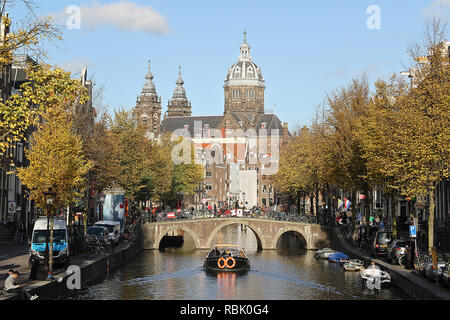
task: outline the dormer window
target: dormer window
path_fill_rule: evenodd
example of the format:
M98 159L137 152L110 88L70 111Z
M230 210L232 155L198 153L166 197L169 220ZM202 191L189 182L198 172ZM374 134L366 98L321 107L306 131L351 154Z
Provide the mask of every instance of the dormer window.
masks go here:
M235 68L234 77L240 77L241 70L240 67L237 67Z
M254 72L252 67L248 67L250 68L247 68L247 76L250 77L254 77Z

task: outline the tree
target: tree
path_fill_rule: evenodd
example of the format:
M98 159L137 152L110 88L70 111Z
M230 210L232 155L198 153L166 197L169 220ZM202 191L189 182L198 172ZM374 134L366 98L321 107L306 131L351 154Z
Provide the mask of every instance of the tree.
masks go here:
M8 0L2 0L0 3L0 18L6 30L6 35L0 35L0 67L2 71L10 67L13 60L13 54L22 49L33 52L36 58L43 56L45 53L39 45L44 39L52 41L56 39L60 39L60 28L54 25L53 20L49 17L39 18L34 14L32 1L22 0L28 10L28 15L21 24L17 27L16 31L10 32L11 20L5 13L8 8L20 1ZM26 131L34 122L36 118L34 110L30 107L32 100L20 99L15 95L10 98L3 96L0 100L0 157L4 156L5 152L17 142L23 139Z
M35 131L32 135L31 147L25 153L29 161L29 167L17 168L17 174L22 183L29 189L30 197L40 208L45 208L45 200L44 193L51 187L56 193L54 204L54 208L60 208L73 203L82 193L86 186L86 174L93 164L92 161L86 161L83 154L81 138L72 132L72 123L69 116L64 108L55 106L47 109L43 116L43 124L39 126L39 130Z
M40 116L49 108L57 106L69 111L73 106L74 103L83 103L88 99L85 89L80 86L79 82L71 78L70 73L66 72L60 68L44 64L29 67L27 71L28 82L23 83L18 93L12 95L9 99L4 102L0 102L0 133L4 139L0 139L0 156L15 142L23 140L26 131L32 126L37 124L40 120Z
M345 190L350 191L351 195L351 203L356 204L356 191L363 191L366 196L365 203L366 220L369 218L371 198L370 196L372 186L367 176L366 160L362 157L362 139L359 133L363 120L367 113L367 107L370 101L370 90L367 78L363 77L359 79L353 79L351 83L347 86L334 91L329 94L327 100L328 111L326 116L325 125L325 142L323 146L323 150L327 155L328 161L330 182ZM353 216L357 215L353 204L352 208Z
M125 194L129 199L134 200L137 194L142 187L142 177L147 176L146 159L146 151L149 141L145 138L143 128L137 125L137 120L134 118L132 113L124 110L115 111L115 116L109 126L111 133L110 135L112 143L112 152L117 160L112 163L115 166L110 170L114 170L115 174L114 182L125 190Z
M429 22L422 45L415 43L408 49L415 66L411 67L412 82L409 88L399 81L393 78L390 83L378 82L377 87L377 94L372 105L366 129L362 131L365 135L366 141L364 145L365 156L367 160L370 177L377 179L384 179L387 186L410 198L419 195L428 196L430 202L429 211L429 249L433 248L434 222L434 192L436 184L440 181L449 177L450 153L450 66L447 48L443 46L446 26L439 20L435 19Z

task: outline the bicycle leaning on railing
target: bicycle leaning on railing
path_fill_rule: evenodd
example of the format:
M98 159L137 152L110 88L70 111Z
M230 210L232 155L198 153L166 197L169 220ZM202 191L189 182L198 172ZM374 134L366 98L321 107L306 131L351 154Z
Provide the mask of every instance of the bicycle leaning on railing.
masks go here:
M86 248L88 253L99 254L104 253L108 253L112 252L112 245L103 241L100 241L98 238L94 237L88 237L86 240Z

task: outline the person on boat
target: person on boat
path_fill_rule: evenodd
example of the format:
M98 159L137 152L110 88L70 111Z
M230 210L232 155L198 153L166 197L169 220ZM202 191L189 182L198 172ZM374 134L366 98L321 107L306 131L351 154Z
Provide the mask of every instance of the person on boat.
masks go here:
M220 251L216 248L218 247L214 247L213 252L213 256L219 257L220 255Z
M222 254L223 257L227 257L232 255L231 254L228 248L227 249L226 248Z
M365 271L365 275L371 276L375 276L380 277L381 275L381 269L376 265L374 261L371 261L371 263Z

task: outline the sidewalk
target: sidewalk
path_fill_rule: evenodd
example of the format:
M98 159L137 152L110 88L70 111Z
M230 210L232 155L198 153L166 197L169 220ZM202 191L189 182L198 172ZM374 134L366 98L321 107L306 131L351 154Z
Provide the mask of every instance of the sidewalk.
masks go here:
M62 281L53 281L30 280L29 277L31 269L28 266L29 253L26 253L25 245L14 245L14 249L11 244L11 248L4 248L0 255L7 258L0 259L0 287L3 287L6 276L9 269L19 270L20 276L17 281L20 284L25 284L25 288L32 294L37 294L40 300L54 300L72 294L65 284L69 275L64 267L60 268L54 270L54 278ZM82 286L104 279L111 271L127 262L136 254L142 250L142 242L140 237L139 241L135 240L130 241L125 240L115 247L113 253L97 254L85 254L70 257L71 265L80 266ZM12 293L0 296L0 300L18 300L18 294Z
M8 245L4 244L0 244L0 287L3 287L5 278L6 279L8 270L12 269L19 272L21 274L17 280L18 283L23 284L27 284L27 286L31 286L36 283L41 281L39 280L30 280L29 278L31 269L28 265L29 256L30 244L13 243ZM82 255L78 256L71 256L71 263L77 265L82 263L85 259L89 258L89 255ZM55 274L65 270L60 269L56 269Z
M415 273L415 271L406 269L398 265L392 265L380 259L371 257L368 253L359 248L353 247L349 242L345 241L340 233L336 228L334 232L343 248L352 256L354 256L365 262L375 261L376 264L379 265L381 269L387 271L391 276L393 282L407 293L419 300L450 300L450 288L446 288L441 285L438 285L434 282L429 281L423 277Z

